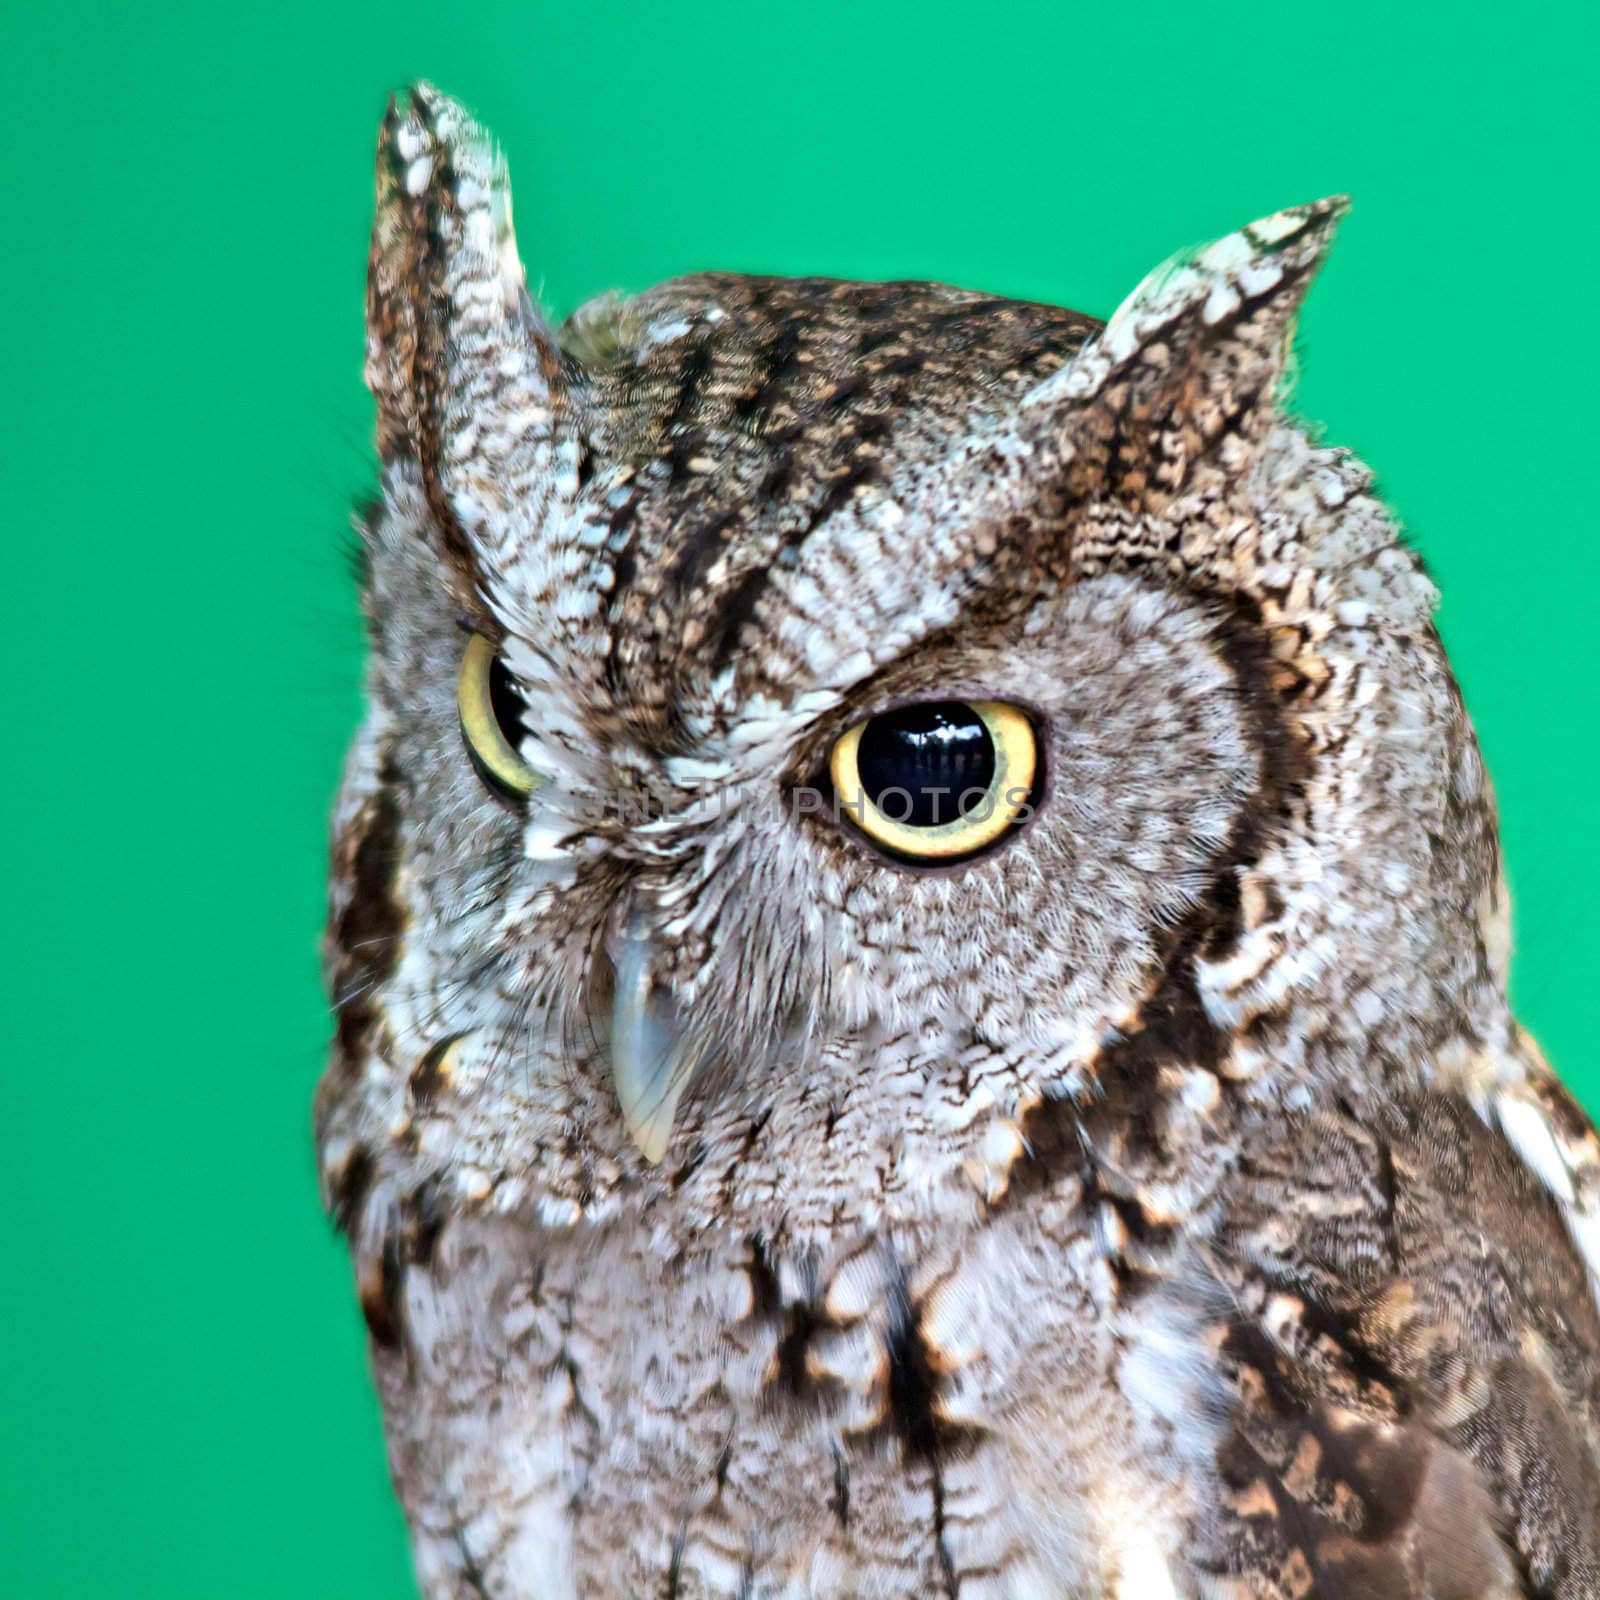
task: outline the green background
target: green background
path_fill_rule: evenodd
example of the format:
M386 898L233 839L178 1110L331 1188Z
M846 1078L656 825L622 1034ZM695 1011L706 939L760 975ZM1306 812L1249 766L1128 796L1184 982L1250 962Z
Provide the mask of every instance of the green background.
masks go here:
M1596 223L1593 8L1150 3L1138 7L533 3L146 5L138 10L14 1L0 13L3 549L5 1091L0 1129L0 1591L12 1596L405 1596L410 1582L343 1252L318 1213L309 1144L309 1103L326 1033L316 966L325 814L357 703L360 639L343 555L348 505L370 482L361 318L373 138L386 91L421 73L468 101L498 132L513 159L523 260L552 308L698 267L936 278L1105 312L1168 253L1289 203L1348 189L1357 206L1304 320L1302 408L1371 461L1446 589L1442 623L1498 781L1520 930L1519 1007L1571 1081L1600 1106L1600 1067L1592 1048L1596 631L1592 622Z

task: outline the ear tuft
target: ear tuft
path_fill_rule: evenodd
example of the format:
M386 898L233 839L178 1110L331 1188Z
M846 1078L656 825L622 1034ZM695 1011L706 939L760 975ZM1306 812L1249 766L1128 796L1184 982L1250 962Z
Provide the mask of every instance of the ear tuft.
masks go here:
M377 162L377 201L369 263L366 379L379 405L379 447L385 463L400 458L415 461L447 554L470 564L470 542L490 511L502 509L515 484L548 477L565 415L563 359L553 335L528 297L512 224L511 188L505 161L489 135L456 102L424 82L416 84L402 106L391 100L380 131ZM483 440L493 440L496 456L489 460Z
M1182 253L1150 274L1117 310L1106 331L1115 343L1130 349L1165 328L1198 314L1202 325L1215 326L1236 318L1246 306L1279 304L1292 318L1314 273L1324 259L1338 225L1348 210L1348 199L1338 196L1277 212L1196 251Z
M1056 412L1075 437L1080 478L1086 468L1101 472L1103 486L1130 498L1167 497L1188 485L1196 462L1227 439L1247 449L1270 421L1299 307L1349 203L1339 196L1280 211L1198 250L1182 253L1150 273L1113 315L1106 327L1066 367L1033 390L1023 402L1025 409L1049 416ZM1093 406L1110 413L1114 446L1109 453L1095 448L1097 430L1074 425Z
M514 305L525 284L512 225L511 190L505 159L488 133L457 103L424 82L412 86L404 113L392 97L380 131L378 158L378 208L374 243L388 253L404 245L417 224L431 221L454 258L447 263L456 277L499 286L503 304Z

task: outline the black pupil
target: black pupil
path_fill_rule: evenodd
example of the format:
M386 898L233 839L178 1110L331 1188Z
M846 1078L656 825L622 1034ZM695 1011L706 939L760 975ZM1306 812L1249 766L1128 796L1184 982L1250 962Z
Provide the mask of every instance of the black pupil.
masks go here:
M502 734L513 749L519 749L526 732L524 721L525 704L507 668L498 655L492 661L489 673L489 689L491 708Z
M857 748L857 769L866 795L889 820L921 829L946 824L993 801L988 792L995 776L995 754L991 735L974 709L958 701L911 705L870 720Z

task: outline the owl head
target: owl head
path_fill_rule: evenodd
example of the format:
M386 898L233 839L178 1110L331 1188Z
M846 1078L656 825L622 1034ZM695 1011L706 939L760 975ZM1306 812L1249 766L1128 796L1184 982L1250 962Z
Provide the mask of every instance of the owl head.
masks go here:
M1351 456L1315 444L1281 410L1295 317L1345 207L1331 199L1283 211L1157 269L1108 321L945 287L703 275L591 304L554 329L528 297L502 158L458 105L423 86L383 124L369 287L366 377L377 400L383 495L365 524L370 714L351 758L338 823L332 962L340 1009L339 1075L378 1086L361 1101L465 1192L572 1216L652 1194L799 1226L841 1214L913 1217L936 1191L992 1206L1048 1143L1047 1120L1120 1094L1208 1095L1223 1078L1278 1102L1335 1081L1349 1059L1408 1060L1498 1003L1504 938L1492 815L1474 744L1431 623L1435 592Z

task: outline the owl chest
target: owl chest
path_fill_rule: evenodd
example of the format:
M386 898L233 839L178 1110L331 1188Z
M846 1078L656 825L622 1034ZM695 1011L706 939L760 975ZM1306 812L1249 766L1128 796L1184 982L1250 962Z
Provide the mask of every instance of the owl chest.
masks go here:
M1164 1425L1125 1376L1131 1327L1092 1229L1053 1234L1035 1218L1026 1226L975 1232L940 1250L867 1234L830 1251L778 1252L742 1240L692 1260L663 1261L644 1238L546 1239L535 1253L503 1231L436 1264L427 1283L410 1287L414 1346L406 1362L380 1363L395 1471L416 1533L418 1565L430 1592L595 1600L640 1595L846 1600L849 1596L1159 1596L1167 1557L1181 1543L1186 1487Z

